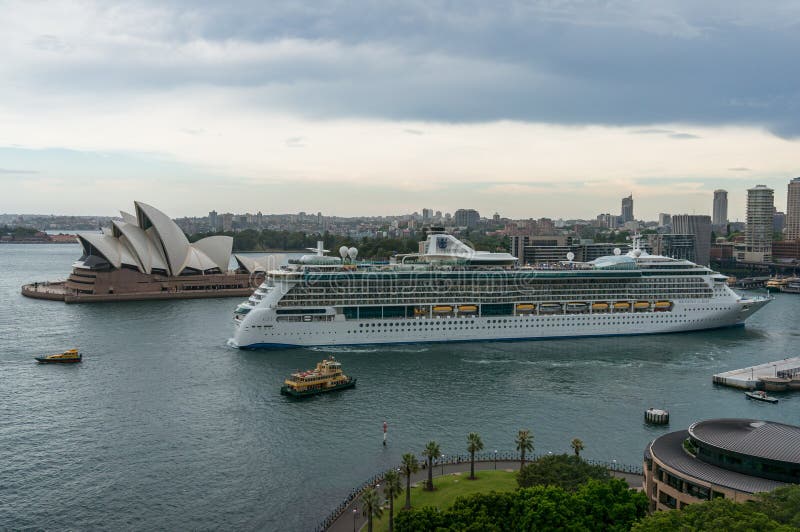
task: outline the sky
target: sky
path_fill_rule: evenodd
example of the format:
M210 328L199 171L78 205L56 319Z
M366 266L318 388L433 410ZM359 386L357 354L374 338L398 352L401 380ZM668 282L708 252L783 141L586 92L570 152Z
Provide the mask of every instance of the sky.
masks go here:
M113 214L140 199L176 217L203 215L210 211L282 213L302 211L344 216L398 214L429 208L450 212L464 207L515 218L592 218L601 213L619 213L621 197L633 194L637 219L656 219L658 212L710 214L714 188L729 190L729 218L744 219L746 189L760 183L775 188L777 210L785 210L787 181L800 175L800 2L775 0L768 7L749 1L440 1L239 1L170 0L125 2L0 0L0 213Z

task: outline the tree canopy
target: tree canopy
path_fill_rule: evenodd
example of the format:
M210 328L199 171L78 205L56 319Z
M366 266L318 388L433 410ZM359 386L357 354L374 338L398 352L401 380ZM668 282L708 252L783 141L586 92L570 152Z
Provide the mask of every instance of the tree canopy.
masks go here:
M517 480L520 487L529 487L539 485L547 485L556 486L569 491L574 491L582 484L591 479L600 480L608 480L611 476L607 469L602 466L591 465L577 456L565 454L543 456L527 465L519 472Z
M433 532L444 530L501 532L523 530L549 530L553 529L627 531L633 523L645 515L647 507L647 498L642 494L629 489L623 480L613 479L605 482L590 481L572 492L553 486L538 486L505 493L490 492L458 498L451 508L443 511L429 507L402 512L395 521L395 531L400 532Z

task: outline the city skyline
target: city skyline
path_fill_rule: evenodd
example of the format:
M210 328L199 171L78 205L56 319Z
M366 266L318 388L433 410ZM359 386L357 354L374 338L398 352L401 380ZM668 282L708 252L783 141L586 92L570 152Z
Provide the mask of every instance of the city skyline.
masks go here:
M729 190L729 220L744 220L747 188L761 182L776 190L776 205L786 204L785 182L800 174L800 123L795 112L798 74L787 51L797 47L800 9L792 2L777 3L767 12L744 2L695 4L676 2L656 8L632 5L520 5L501 2L489 10L467 3L429 11L423 4L359 7L321 3L299 12L290 2L260 6L237 3L224 10L212 3L142 2L115 6L92 2L6 3L0 36L5 84L0 89L0 181L4 187L0 211L114 214L97 210L134 200L134 191L152 189L150 198L180 217L209 211L322 212L334 215L412 212L435 197L443 210L473 208L514 218L543 217L590 218L601 212L615 212L620 197L633 194L639 219L655 219L659 212L711 214L710 195L718 188Z

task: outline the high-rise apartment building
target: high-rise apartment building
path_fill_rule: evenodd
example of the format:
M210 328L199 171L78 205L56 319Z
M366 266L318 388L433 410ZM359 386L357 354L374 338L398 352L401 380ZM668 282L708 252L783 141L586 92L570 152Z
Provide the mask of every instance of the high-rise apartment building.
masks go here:
M786 234L786 240L800 240L800 176L791 180L788 186L787 206L785 226Z
M672 232L677 235L694 235L694 250L695 262L699 264L708 266L710 262L711 232L711 217L707 215L672 215Z
M218 230L218 215L217 211L213 210L209 212L208 216L209 224L213 232L214 231Z
M658 223L659 227L664 227L670 225L671 221L671 215L667 213L659 213Z
M725 225L728 221L728 217L727 213L728 209L728 204L727 191L725 190L719 189L714 191L712 224L717 225Z
M633 207L633 199L631 195L622 199L621 208L621 221L623 224L634 220Z
M745 249L744 253L737 254L737 259L749 262L771 262L771 249L773 233L774 190L764 185L758 185L748 190L745 239Z
M457 209L454 214L454 222L456 226L471 228L478 226L480 221L480 216L477 210L471 209Z

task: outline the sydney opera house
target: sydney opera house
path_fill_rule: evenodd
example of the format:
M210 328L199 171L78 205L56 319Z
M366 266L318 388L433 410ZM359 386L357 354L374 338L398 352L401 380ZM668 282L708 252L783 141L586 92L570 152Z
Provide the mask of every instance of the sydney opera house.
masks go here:
M264 266L249 257L236 255L236 269L230 269L233 238L229 236L212 236L190 243L183 231L163 212L142 202L134 202L136 216L121 211L121 220L114 220L111 227L96 233L78 233L77 238L82 247L82 255L73 265L73 270L66 281L30 284L23 287L22 293L29 297L77 302L240 296L248 296L258 284L251 278L264 270Z

